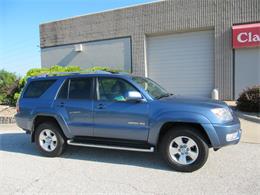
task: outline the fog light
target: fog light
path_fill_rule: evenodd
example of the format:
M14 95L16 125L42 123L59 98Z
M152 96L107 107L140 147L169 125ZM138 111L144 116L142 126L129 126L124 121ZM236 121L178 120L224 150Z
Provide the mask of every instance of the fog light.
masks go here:
M233 141L239 139L239 131L237 131L237 132L229 134L226 135L226 141L228 142Z

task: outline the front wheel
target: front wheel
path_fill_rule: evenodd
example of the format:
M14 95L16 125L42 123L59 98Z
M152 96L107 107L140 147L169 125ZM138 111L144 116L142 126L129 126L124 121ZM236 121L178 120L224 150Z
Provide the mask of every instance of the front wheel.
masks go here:
M208 146L205 141L203 137L199 134L198 134L196 130L191 127L179 127L170 130L166 133L161 141L160 149L163 157L166 161L174 170L182 172L192 172L197 170L203 166L207 160L208 156Z

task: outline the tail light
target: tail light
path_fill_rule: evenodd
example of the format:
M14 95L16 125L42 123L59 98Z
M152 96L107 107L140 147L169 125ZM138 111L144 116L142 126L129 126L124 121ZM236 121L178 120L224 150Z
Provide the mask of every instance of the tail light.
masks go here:
M20 111L19 103L17 103L16 106L16 112L19 113Z

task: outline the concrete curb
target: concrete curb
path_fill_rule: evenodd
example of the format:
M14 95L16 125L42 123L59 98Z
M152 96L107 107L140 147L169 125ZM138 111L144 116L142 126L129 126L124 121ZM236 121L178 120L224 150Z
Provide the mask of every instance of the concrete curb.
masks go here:
M15 118L13 117L8 117L0 116L0 124L14 124L15 122Z
M252 122L259 123L260 125L260 117L259 117L256 115L248 114L243 112L237 111L235 111L238 117Z

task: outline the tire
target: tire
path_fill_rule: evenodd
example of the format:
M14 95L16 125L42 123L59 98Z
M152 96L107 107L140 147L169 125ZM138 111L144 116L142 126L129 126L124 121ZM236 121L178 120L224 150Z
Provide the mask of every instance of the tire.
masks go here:
M41 154L48 157L57 157L61 155L64 150L66 144L65 139L62 135L61 132L61 130L56 124L52 123L43 123L36 127L35 138L36 145Z
M169 130L164 136L161 141L159 146L161 154L170 167L176 171L183 172L192 172L197 170L201 168L205 163L207 161L209 148L204 138L199 134L197 130L192 127L180 126Z

